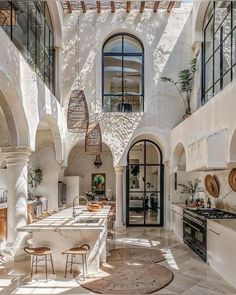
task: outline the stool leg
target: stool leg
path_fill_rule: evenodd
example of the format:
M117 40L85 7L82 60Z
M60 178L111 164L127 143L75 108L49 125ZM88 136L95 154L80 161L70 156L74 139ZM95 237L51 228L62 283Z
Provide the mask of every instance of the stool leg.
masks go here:
M37 270L38 258L39 257L35 256L36 260L36 273L37 275Z
M47 255L45 255L45 263L46 277L46 283L47 281Z
M66 260L65 273L64 277L66 278L67 273L67 269L68 259L68 253L66 256Z
M51 265L53 274L55 274L54 269L53 260L52 259L52 255L50 254Z
M73 254L71 254L71 266L70 273L72 273L72 269L73 261Z
M85 280L85 271L84 260L84 256L82 253L82 261L83 275L83 280Z
M86 274L88 274L87 263L87 257L85 253L85 264L86 270Z
M31 268L31 279L33 274L34 258L34 255L32 255Z

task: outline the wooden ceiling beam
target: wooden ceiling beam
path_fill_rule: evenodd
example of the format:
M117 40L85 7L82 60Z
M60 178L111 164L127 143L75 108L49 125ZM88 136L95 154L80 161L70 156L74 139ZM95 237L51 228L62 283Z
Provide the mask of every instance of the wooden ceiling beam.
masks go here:
M101 13L101 1L96 1L97 9L97 13Z
M140 8L140 13L143 13L144 11L145 5L145 1L141 1Z
M111 6L111 12L114 13L115 13L115 2L113 1L110 2Z
M170 1L167 9L167 12L170 13L175 3L175 1Z
M84 14L87 10L87 8L85 2L86 1L81 1L81 6Z
M160 1L155 1L154 3L153 12L156 13L158 8L160 4Z
M67 6L69 14L70 13L72 13L72 9L73 11L72 6L72 5L71 1L66 1Z
M131 10L131 1L127 1L126 10L128 14Z

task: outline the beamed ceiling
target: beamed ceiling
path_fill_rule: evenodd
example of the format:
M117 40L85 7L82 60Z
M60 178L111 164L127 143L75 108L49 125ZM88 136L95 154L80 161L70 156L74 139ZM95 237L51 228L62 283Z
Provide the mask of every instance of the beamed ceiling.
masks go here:
M66 1L61 1L64 11L71 13L75 10L80 10L86 13L87 11L96 10L98 14L105 10L109 10L114 13L118 10L123 9L127 11L127 14L133 10L139 10L140 13L143 13L147 9L151 10L155 13L160 9L165 9L169 12L174 8L180 7L182 1L118 1L96 1L92 0L82 1L76 0Z

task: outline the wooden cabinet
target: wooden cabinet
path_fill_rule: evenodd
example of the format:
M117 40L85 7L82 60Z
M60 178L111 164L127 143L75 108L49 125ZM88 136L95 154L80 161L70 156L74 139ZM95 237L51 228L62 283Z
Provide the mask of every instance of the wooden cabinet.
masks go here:
M0 209L0 241L7 240L7 208L2 208L4 209Z
M172 204L171 210L172 218L172 229L173 231L180 240L183 241L183 208Z
M235 253L236 237L236 232L235 232L227 227L210 220L208 220L207 233L207 258L208 262L213 269L217 272L227 281L236 288L236 257Z

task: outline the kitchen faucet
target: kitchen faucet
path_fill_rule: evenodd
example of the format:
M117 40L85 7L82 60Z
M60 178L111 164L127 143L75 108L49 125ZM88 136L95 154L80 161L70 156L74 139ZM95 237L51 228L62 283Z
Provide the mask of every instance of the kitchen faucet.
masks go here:
M78 214L76 214L75 202L78 198L79 202L81 198L82 199L86 201L86 206L89 202L88 199L86 197L82 196L78 196L74 198L73 201L73 218L75 218L75 217L80 215L82 212Z

